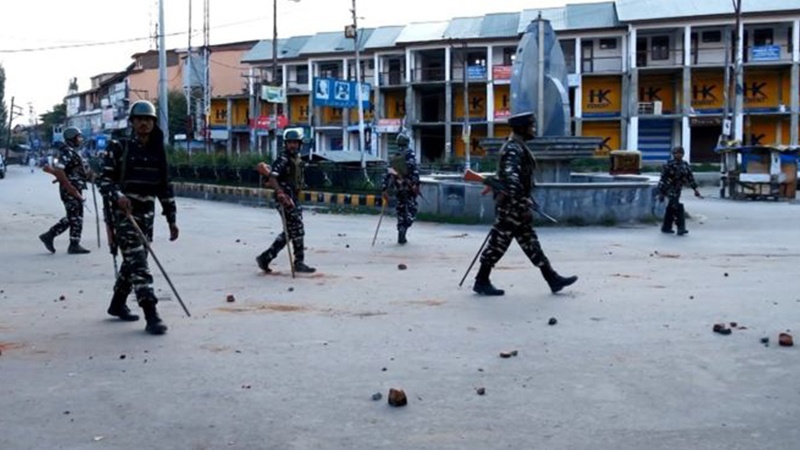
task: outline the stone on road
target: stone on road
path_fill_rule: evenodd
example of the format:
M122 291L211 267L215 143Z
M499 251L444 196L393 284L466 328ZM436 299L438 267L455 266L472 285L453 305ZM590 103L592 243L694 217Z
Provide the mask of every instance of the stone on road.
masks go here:
M800 326L800 296L792 274L800 266L798 204L685 198L691 234L681 239L658 232L658 224L631 224L612 227L545 227L538 230L543 248L557 270L580 275L580 281L555 297L515 244L492 272L492 280L507 296L489 299L472 294L470 280L459 290L459 279L482 242L488 227L415 222L414 245L397 246L393 232L382 233L373 248L374 216L321 214L306 210L306 262L320 270L292 279L285 251L276 257L273 274L264 274L253 261L282 230L276 210L177 198L180 239L170 243L164 217L157 214L153 248L194 317L186 318L176 301L162 301L158 307L171 332L161 338L145 334L143 324L122 322L106 317L114 279L112 256L101 250L81 257L44 250L37 236L64 214L57 192L47 175L12 165L0 186L0 399L0 449L95 449L164 448L189 449L342 449L365 448L404 449L522 448L571 449L795 449L800 439L800 392L797 381L800 365L796 347L764 346L758 339ZM411 397L406 408L394 409L368 395L401 386ZM711 325L735 320L748 326L724 338L710 331ZM157 293L170 290L164 278L152 264ZM498 358L498 352L514 349L522 356L508 360ZM85 217L84 240L92 239L91 215ZM491 395L475 396L476 386L491 391ZM412 264L413 270L398 272L398 264ZM548 326L550 317L558 317L558 327Z

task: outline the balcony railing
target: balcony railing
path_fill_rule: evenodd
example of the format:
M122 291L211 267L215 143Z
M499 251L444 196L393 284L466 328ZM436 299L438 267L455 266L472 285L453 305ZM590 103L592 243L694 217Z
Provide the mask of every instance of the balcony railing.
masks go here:
M444 67L434 67L432 68L418 68L412 70L412 82L438 82L445 81L445 71Z
M585 74L590 73L596 74L597 73L618 73L622 71L622 56L609 56L607 57L595 57L591 59L585 59L581 61L581 72Z
M636 53L636 64L638 68L657 67L671 67L684 65L684 53L682 49L666 48L651 48L648 50L638 50Z
M396 70L398 71L387 71L381 72L379 79L380 82L380 86L385 87L398 86L402 86L406 83L404 71Z

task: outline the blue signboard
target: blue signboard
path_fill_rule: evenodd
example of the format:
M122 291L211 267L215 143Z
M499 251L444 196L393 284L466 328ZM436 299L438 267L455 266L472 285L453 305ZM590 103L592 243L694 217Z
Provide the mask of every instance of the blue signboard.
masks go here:
M468 79L473 80L479 80L486 79L487 75L486 67L479 65L473 65L467 67L467 73Z
M757 46L752 48L751 55L751 61L776 61L780 60L781 56L781 49L779 45L768 45L764 46Z
M314 86L313 105L320 107L355 108L358 106L357 83L353 81L349 81L332 78L314 78ZM369 108L369 95L371 87L368 83L362 83L362 102L364 108Z

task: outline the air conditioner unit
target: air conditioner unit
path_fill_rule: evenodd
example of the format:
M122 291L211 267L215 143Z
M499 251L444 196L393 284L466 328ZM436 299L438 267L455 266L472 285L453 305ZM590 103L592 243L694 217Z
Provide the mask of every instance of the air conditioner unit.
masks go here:
M663 109L663 105L662 101L654 101L653 104L653 115L662 115Z

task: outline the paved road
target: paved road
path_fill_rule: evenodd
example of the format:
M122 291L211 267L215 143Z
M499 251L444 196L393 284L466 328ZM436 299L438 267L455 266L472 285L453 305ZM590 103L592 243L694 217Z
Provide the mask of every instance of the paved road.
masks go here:
M161 338L143 333L143 323L118 323L104 315L114 275L109 254L96 248L93 216L87 213L84 244L93 248L91 255L66 255L67 236L57 239L58 254L49 255L35 238L63 214L57 194L45 175L14 166L0 183L0 306L0 449L365 449L369 448L436 449L795 449L800 438L800 352L775 345L779 331L800 329L798 205L687 199L691 234L684 239L660 234L656 225L540 229L540 238L557 271L582 277L574 287L555 297L516 246L502 261L492 280L508 292L504 298L482 299L456 284L485 235L486 227L419 223L411 230L407 247L396 246L390 220L374 248L370 247L376 216L307 214L307 261L321 273L292 280L283 254L274 275L259 274L253 259L276 235L281 224L275 211L179 198L180 241L169 243L163 219L157 223L155 249L194 316L186 319L175 301L160 304L170 332ZM406 389L410 405L396 410L384 401L390 387ZM711 332L713 323L734 321L744 327L725 337ZM158 295L170 296L166 281L156 274ZM518 356L503 360L499 352L517 350ZM763 336L772 339L769 348L758 342ZM225 303L227 293L236 296L236 303ZM384 395L381 401L370 400L377 391Z

